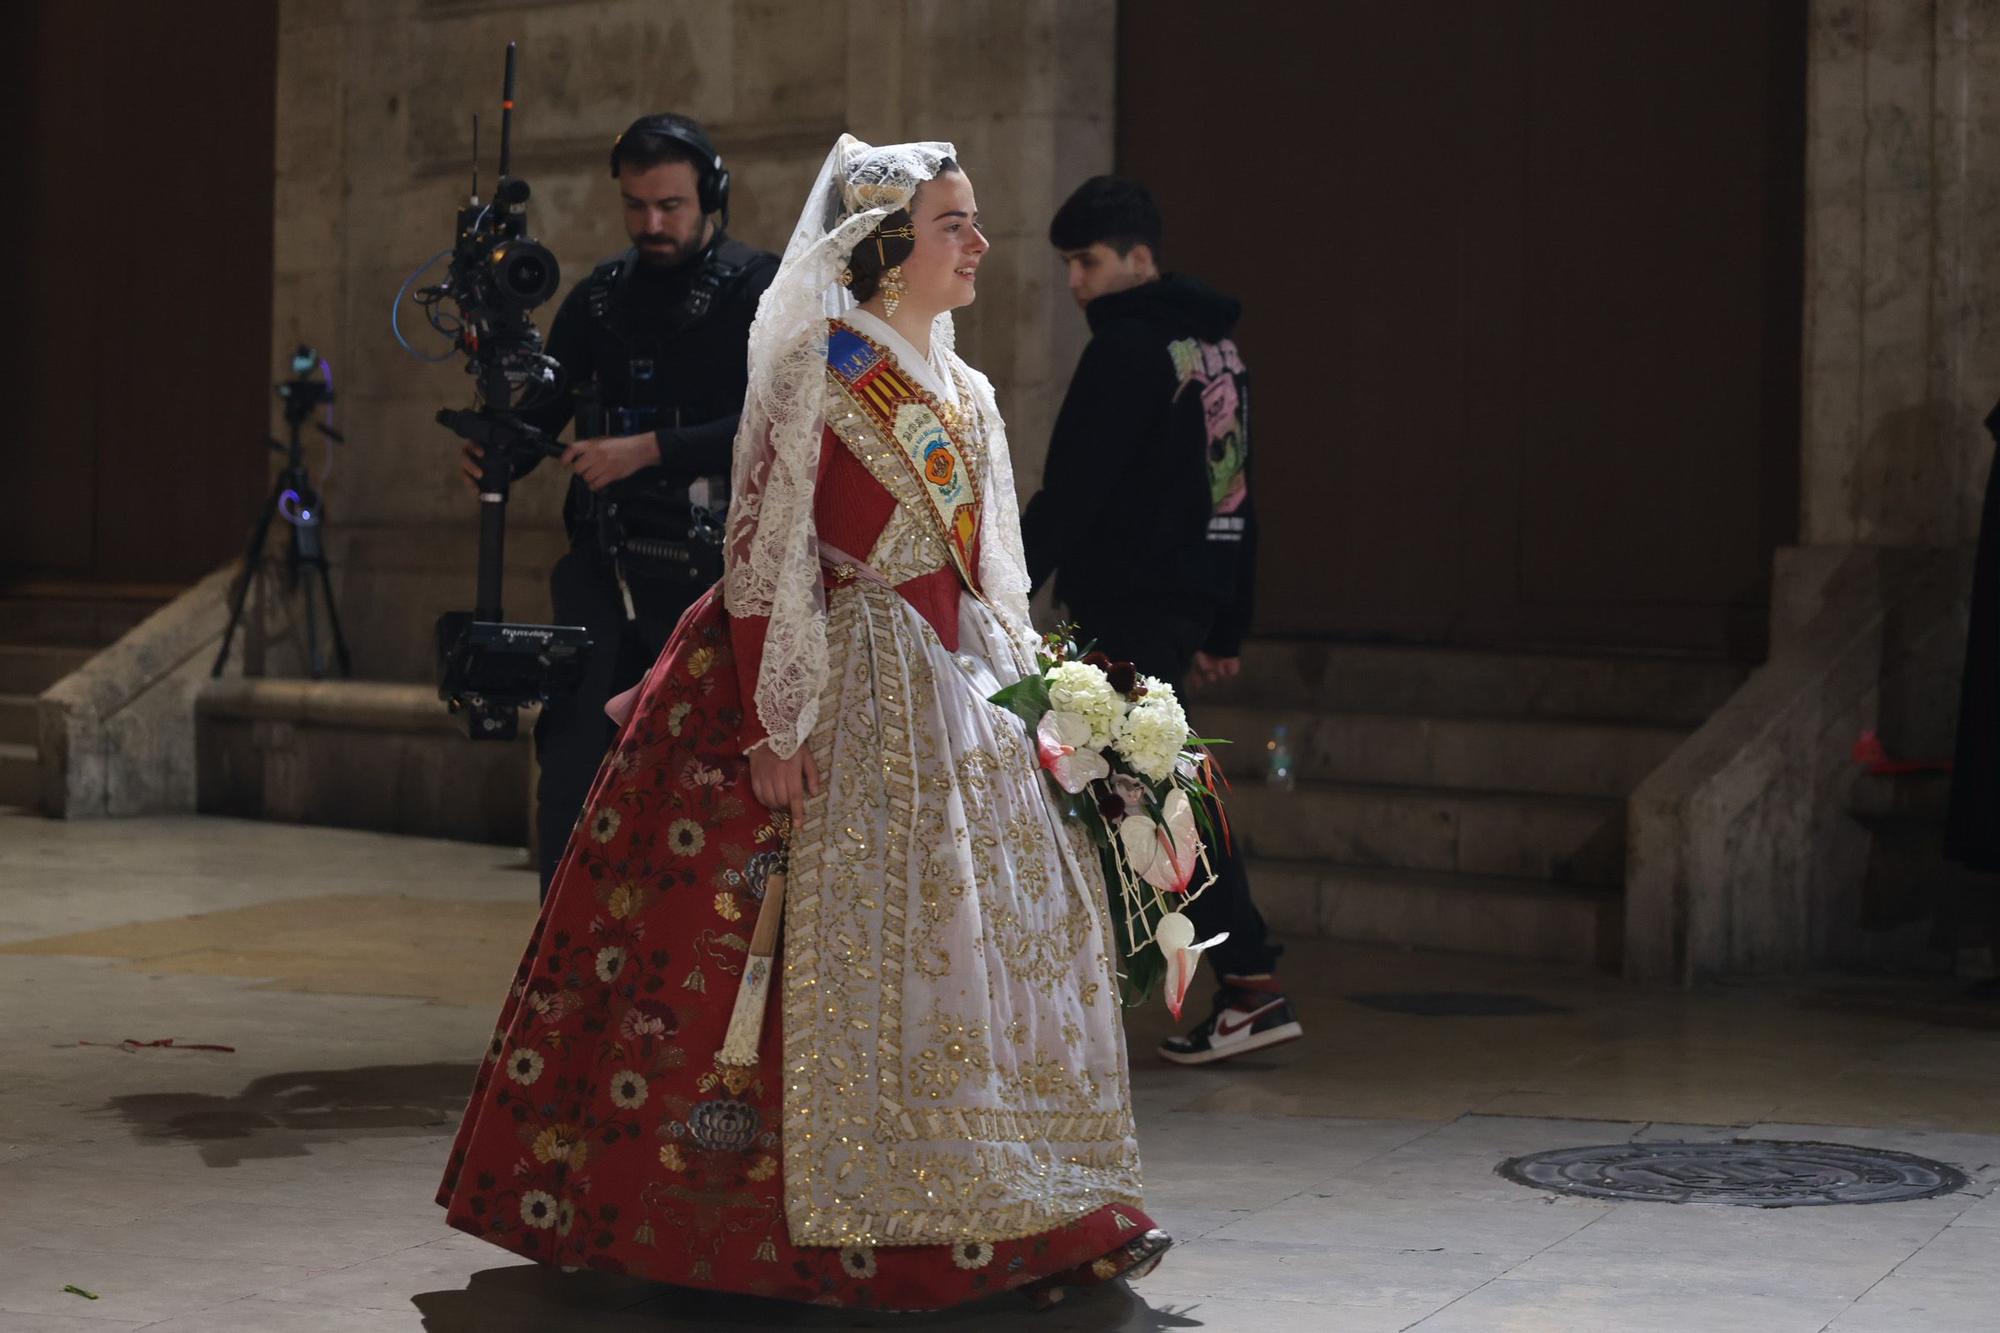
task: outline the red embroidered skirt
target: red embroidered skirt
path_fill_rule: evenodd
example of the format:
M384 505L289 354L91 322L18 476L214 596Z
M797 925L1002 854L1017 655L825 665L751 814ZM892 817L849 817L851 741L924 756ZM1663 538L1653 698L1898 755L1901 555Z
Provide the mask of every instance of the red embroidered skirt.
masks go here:
M453 1226L539 1262L619 1272L671 1284L817 1303L891 1310L940 1309L1046 1279L1081 1283L1114 1277L1140 1258L1151 1219L1131 1206L1109 1205L1055 1231L989 1244L830 1248L793 1246L785 1224L781 1145L781 1005L768 1005L757 1068L745 1072L716 1066L768 872L777 862L775 829L749 789L748 763L737 751L743 710L719 593L712 592L689 611L643 687L636 711L598 777L523 958L451 1153L438 1198Z

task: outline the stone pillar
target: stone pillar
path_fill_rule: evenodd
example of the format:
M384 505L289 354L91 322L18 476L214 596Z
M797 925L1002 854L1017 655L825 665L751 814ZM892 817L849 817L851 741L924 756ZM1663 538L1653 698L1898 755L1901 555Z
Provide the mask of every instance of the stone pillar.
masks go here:
M533 7L503 0L281 0L273 365L299 340L314 343L333 360L346 445L336 449L324 489L342 611L362 676L417 681L431 675L431 624L439 612L470 605L476 549L475 505L456 477L454 439L430 421L436 407L468 403L471 389L456 360L422 365L397 346L388 327L391 298L411 270L450 241L454 214L470 183L470 114L482 115L480 179L491 190L503 43L521 42L515 168L536 190L529 210L535 234L558 253L566 287L625 244L605 159L613 135L643 111L682 110L710 127L735 176L733 233L754 244L781 249L816 169L843 128L873 141L944 137L958 144L996 246L977 304L960 318L960 348L993 379L1009 422L1021 494L1033 491L1057 401L1085 336L1043 238L1049 214L1076 182L1111 165L1115 41L1113 0L585 0ZM564 477L546 465L517 488L508 535L507 612L525 620L547 615L546 573L563 546L559 513ZM404 334L423 351L441 352L443 343L405 306Z
M1810 33L1801 542L1821 546L1951 547L1974 540L1991 444L1980 424L2000 389L2000 152L2000 10L1971 0L1816 0Z
M1982 422L2000 394L2000 24L2000 10L1978 0L1815 0L1810 31L1800 543L1780 569L1811 581L1859 548L1928 552L1941 580L1965 583L1994 445ZM1930 636L1925 657L1948 664L1944 679L1886 683L1874 724L1899 752L1935 755L1948 751L1955 717L1958 650L1932 629L1911 625L1911 636ZM1783 605L1801 600L1781 587L1774 594L1773 653L1787 630ZM1963 606L1941 633L1962 642Z

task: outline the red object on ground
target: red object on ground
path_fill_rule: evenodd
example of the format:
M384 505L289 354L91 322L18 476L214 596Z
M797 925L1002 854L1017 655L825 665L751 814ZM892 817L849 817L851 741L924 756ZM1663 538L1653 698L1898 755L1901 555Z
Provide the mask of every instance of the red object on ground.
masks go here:
M1853 761L1865 766L1871 776L1894 776L1924 773L1948 773L1952 771L1952 761L1948 759L1915 761L1897 760L1891 757L1875 731L1865 729L1858 738L1851 753Z
M878 1310L940 1309L1048 1279L1080 1284L1112 1278L1133 1264L1128 1248L1155 1225L1141 1210L1108 1205L1059 1230L986 1244L828 1248L793 1246L786 1228L782 1120L782 1005L774 993L755 1069L738 1070L717 1065L767 875L778 861L775 829L751 792L742 746L743 702L726 618L713 591L687 613L644 685L635 712L598 778L558 872L473 1090L438 1196L450 1225L540 1262L625 1273L683 1286Z

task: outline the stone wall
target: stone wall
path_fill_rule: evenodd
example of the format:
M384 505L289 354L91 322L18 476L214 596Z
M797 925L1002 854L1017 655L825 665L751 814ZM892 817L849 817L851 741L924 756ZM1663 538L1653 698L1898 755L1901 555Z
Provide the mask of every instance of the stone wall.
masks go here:
M822 157L843 129L875 142L938 137L958 144L995 246L976 306L961 316L960 348L993 378L1009 422L1023 494L1033 489L1057 400L1085 336L1043 237L1051 211L1078 181L1111 165L1113 0L610 0L284 0L280 46L273 366L304 340L332 358L346 443L323 478L339 597L361 676L415 681L431 677L431 626L438 612L470 606L476 548L476 507L455 476L455 440L430 422L436 407L469 402L469 383L455 362L421 365L395 345L387 316L403 277L449 240L454 215L470 182L470 114L482 115L481 179L491 189L503 44L521 42L514 170L533 184L532 228L561 259L567 284L625 244L606 156L612 137L641 112L678 109L709 126L734 175L734 234L779 249ZM507 612L520 619L547 615L546 572L563 545L558 514L564 477L546 466L519 486L508 533ZM428 351L438 342L419 322L410 339Z
M1980 423L2000 393L2000 5L1974 0L1814 0L1810 36L1801 542L1806 545L1951 547L1974 539L1992 444Z
M1814 0L1810 35L1800 544L1820 567L1831 568L1842 548L1893 548L1931 561L1932 575L1912 586L1955 587L1941 638L1910 625L1904 631L1927 644L1923 659L1945 664L1940 678L1885 678L1873 724L1898 753L1936 757L1950 751L1970 566L1994 445L1982 422L2000 395L2000 6L1989 0ZM1787 629L1774 622L1774 644Z

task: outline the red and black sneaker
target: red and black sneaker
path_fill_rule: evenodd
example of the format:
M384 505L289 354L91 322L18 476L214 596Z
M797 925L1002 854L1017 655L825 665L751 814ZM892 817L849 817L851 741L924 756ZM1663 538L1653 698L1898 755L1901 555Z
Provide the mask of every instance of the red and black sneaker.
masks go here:
M1206 1064L1296 1040L1304 1034L1292 1004L1270 978L1225 978L1216 996L1215 1007L1209 1018L1186 1034L1166 1037L1157 1050L1168 1061L1186 1065Z

